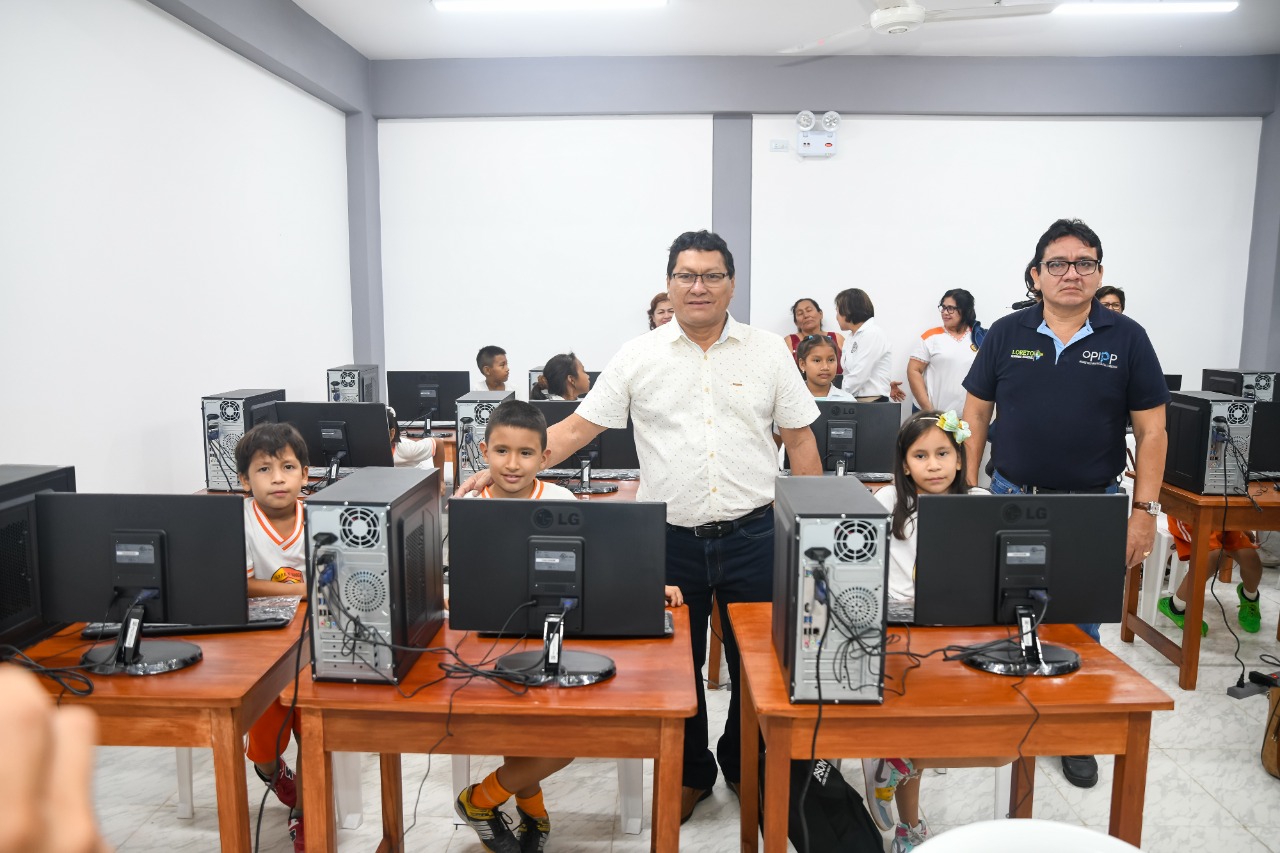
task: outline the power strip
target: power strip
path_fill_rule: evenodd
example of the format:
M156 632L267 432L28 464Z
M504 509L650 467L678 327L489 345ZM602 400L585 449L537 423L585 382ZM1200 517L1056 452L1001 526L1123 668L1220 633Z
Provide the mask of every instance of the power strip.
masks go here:
M1267 674L1257 671L1249 671L1248 682L1242 685L1234 685L1228 688L1227 692L1230 697L1240 699L1265 693L1271 688L1280 686L1280 672Z

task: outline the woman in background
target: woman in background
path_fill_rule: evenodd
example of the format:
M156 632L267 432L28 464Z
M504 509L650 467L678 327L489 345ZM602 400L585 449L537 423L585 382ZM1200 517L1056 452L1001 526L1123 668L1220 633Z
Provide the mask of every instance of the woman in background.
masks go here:
M952 289L944 293L938 306L943 325L926 330L916 342L908 363L908 382L917 405L922 410L963 411L967 393L962 384L973 362L985 332L977 320L973 295L963 289Z
M825 335L830 338L838 352L844 347L844 337L836 332L824 332L822 328L823 322L823 312L812 298L800 298L792 307L793 318L798 334L787 335L786 340L792 354L800 365L800 358L797 353L800 342L811 335ZM842 366L837 364L836 376L840 376L844 373Z
M666 291L661 291L652 298L647 314L650 330L654 329L671 321L674 317L674 309Z

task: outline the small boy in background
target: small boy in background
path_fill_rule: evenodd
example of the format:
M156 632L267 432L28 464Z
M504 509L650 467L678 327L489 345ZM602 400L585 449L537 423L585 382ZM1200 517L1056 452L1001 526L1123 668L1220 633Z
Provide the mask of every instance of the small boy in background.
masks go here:
M1234 561L1240 568L1241 583L1236 586L1238 602L1238 622L1243 630L1249 633L1259 633L1261 623L1259 586L1262 574L1262 566L1252 534L1240 531L1213 531L1210 536L1208 562L1210 569L1210 581L1217 569L1221 556ZM1188 570L1174 595L1159 598L1157 609L1180 628L1184 626L1186 599L1190 592L1191 574ZM1191 534L1186 525L1170 516L1168 526L1180 560L1189 560L1191 553ZM1201 627L1202 637L1208 633L1208 623L1202 620Z
M485 346L479 350L476 359L477 365L485 381L485 389L489 391L506 391L505 386L510 374L510 369L505 349L497 346Z
M267 423L256 426L241 437L234 452L240 483L253 496L245 501L246 558L249 596L306 596L305 571L306 561L301 490L307 481L308 455L305 440L290 423ZM289 809L288 830L296 853L305 853L301 804L301 760L296 776L281 757L286 730L298 731L298 722L288 707L277 698L249 729L247 753L260 779L275 791L277 798Z
M462 820L475 830L484 846L495 853L518 853L543 850L551 828L540 782L570 763L572 758L515 757L506 756L502 765L479 783L464 788L457 797L454 808ZM507 400L490 415L487 438L481 445L493 482L479 493L471 492L468 497L499 499L575 499L573 493L563 487L537 480L537 473L545 467L548 459L546 422L541 412L527 401ZM514 794L520 823L515 834L509 829L498 808ZM668 606L680 606L683 602L679 587L666 586L664 590Z

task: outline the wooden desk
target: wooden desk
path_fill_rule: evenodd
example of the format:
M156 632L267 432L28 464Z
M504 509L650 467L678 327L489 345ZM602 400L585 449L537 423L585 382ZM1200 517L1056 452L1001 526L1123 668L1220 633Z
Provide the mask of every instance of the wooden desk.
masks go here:
M1140 840L1152 711L1174 709L1172 699L1074 626L1043 626L1041 639L1070 647L1082 656L1082 669L1066 677L1025 679L1020 688L1026 699L1012 688L1018 679L974 671L957 662L930 657L907 677L905 697L887 693L883 705L824 705L817 747L818 757L879 757L904 756L935 759L1017 755L1019 742L1032 726L1014 770L1013 804L1021 804L1014 816L1029 817L1033 795L1034 755L1116 754L1109 833L1137 846ZM743 735L741 793L741 850L758 850L758 780L757 729L767 745L764 835L765 851L776 853L786 850L790 759L809 758L817 705L789 703L771 638L771 604L735 604L728 608L741 653ZM913 628L910 648L919 654L953 643L968 644L1007 635L1000 628ZM906 660L893 654L885 662L889 685L900 688ZM906 644L900 640L892 649L902 651ZM1028 700L1040 711L1036 719Z
M1208 559L1210 534L1216 530L1280 530L1280 494L1267 483L1253 482L1248 486L1261 512L1244 496L1225 497L1226 508L1224 525L1224 498L1220 495L1201 495L1163 483L1159 498L1162 508L1169 516L1184 522L1191 531L1190 584L1181 647L1138 616L1139 567L1130 568L1127 577L1125 591L1125 610L1121 627L1121 640L1132 643L1135 633L1179 666L1179 686L1190 691L1196 688L1201 639L1200 630L1204 609L1205 586L1210 570Z
M372 751L380 753L384 837L378 851L404 850L400 753L428 748L450 732L434 749L439 753L632 758L655 758L651 846L661 852L678 849L684 719L696 712L688 610L675 608L675 637L657 639L591 640L568 638L565 648L602 653L614 659L619 674L602 684L577 688L533 688L520 697L486 680L451 680L427 687L408 700L391 685L314 682L307 671L301 676L297 704L302 726L301 747L307 774L304 811L308 850L331 851L336 849L331 752ZM457 648L464 660L479 661L494 641L445 627L431 645ZM440 654L422 654L402 686L405 693L439 677ZM540 647L541 643L515 643L515 650Z
M299 658L297 648L306 608L303 602L289 627L278 630L188 636L202 648L204 659L190 668L154 676L93 676L94 692L85 698L63 693L61 702L82 704L94 709L99 719L99 739L106 746L212 747L222 852L248 853L252 848L243 738L248 729L292 681L300 663L309 663L305 653ZM47 666L76 666L88 644L78 636L83 624L77 624L27 650L29 656ZM55 683L40 680L56 698L60 690Z

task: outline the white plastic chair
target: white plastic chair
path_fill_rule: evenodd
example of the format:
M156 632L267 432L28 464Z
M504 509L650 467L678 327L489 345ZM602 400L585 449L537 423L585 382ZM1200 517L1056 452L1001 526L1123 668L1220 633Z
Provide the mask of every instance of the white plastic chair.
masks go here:
M1163 596L1165 570L1172 552L1176 558L1176 552L1173 548L1173 539L1166 526L1157 521L1156 537L1151 553L1143 562L1141 590L1138 612L1141 619L1148 624L1155 624L1158 599ZM1181 580L1176 567L1170 578L1170 589L1176 590ZM1181 563L1184 574L1187 563Z
M955 828L929 838L921 848L932 853L1026 853L1029 849L1041 853L1134 853L1140 849L1121 840L1085 827L1046 820L1028 819L1011 819L981 822Z
M638 835L642 832L643 810L643 759L617 759L617 768L620 798L620 812L623 831L627 834ZM452 791L460 791L470 784L470 756L454 754L452 758Z
M359 827L363 820L363 804L361 780L360 753L333 753L332 758L337 823L343 829L354 829ZM178 819L193 819L192 748L175 748L177 772L178 800L176 808Z

